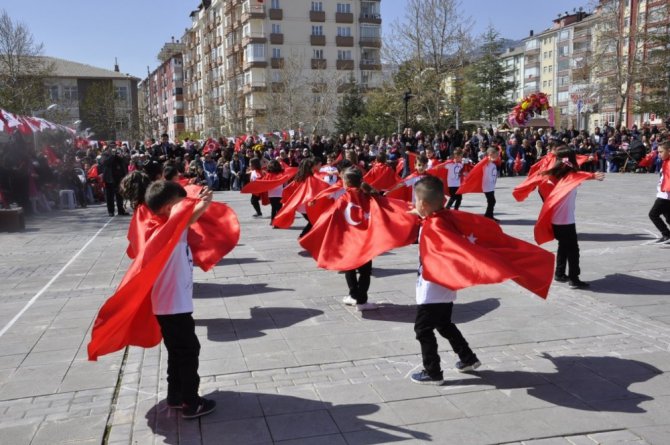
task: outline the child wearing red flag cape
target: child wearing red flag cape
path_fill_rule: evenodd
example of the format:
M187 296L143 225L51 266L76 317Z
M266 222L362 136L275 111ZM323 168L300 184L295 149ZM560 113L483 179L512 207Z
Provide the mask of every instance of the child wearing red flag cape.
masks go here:
M257 180L262 178L263 174L260 159L256 158L252 158L250 161L250 183ZM252 194L250 201L252 206L256 212L252 217L262 217L262 213L260 205L262 197L262 194Z
M586 180L596 179L601 181L605 178L603 173L580 172L575 152L567 146L559 146L556 152L556 161L552 168L541 173L550 179L555 185L545 200L534 229L535 240L539 245L554 239L558 241L554 279L559 282L569 282L570 289L582 289L587 288L589 284L580 280L579 249L575 221L575 211L577 191L577 187ZM566 276L566 265L568 272Z
M487 149L487 156L478 163L464 180L456 193L462 195L468 193L484 193L487 201L487 207L484 216L498 222L494 215L494 210L496 202L495 195L495 189L498 173L497 164L500 154L499 150L495 147L491 147Z
M363 179L364 181L376 190L385 191L390 189L398 183L401 179L394 169L387 164L387 157L385 153L379 153L376 157L375 162L371 169L366 173Z
M426 156L423 155L416 158L414 164L415 170L413 173L402 179L384 195L390 198L399 199L412 203L414 202L414 185L421 179L426 176L428 160Z
M649 218L661 233L661 237L654 243L659 244L670 244L670 141L665 141L658 146L658 156L662 161L659 181L657 189L657 193L655 202L649 213ZM661 219L661 215L665 218L666 222Z
M450 209L453 205L455 210L459 210L462 200L462 195L458 194L457 191L461 184L461 179L463 171L463 150L459 148L454 150L453 161L446 164L447 176L447 183L450 197L445 208Z

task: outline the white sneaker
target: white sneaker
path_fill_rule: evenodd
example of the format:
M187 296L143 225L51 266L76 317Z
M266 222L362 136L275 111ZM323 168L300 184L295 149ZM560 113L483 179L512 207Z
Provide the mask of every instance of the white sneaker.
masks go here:
M373 303L366 303L364 304L356 304L356 310L359 312L371 310L376 310L379 308L377 304Z
M356 306L357 305L357 301L353 298L350 296L346 296L342 299L342 303L343 303L346 305L352 306Z

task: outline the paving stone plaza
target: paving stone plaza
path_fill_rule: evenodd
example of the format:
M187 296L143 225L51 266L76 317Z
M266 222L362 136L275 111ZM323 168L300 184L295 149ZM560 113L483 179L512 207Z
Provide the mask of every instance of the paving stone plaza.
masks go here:
M483 364L476 373L460 374L452 369L456 358L445 339L439 339L446 383L440 387L411 384L408 375L421 369L420 350L413 331L417 248L411 245L375 259L370 300L381 304L380 310L360 313L340 302L347 291L343 274L320 270L296 242L304 221L298 218L292 230L271 230L268 217L254 219L247 195L220 191L214 199L231 204L243 225L240 245L211 272L195 271L195 319L202 348L200 356L201 394L217 400L217 411L198 420L183 420L165 404L165 350L130 348L89 363L85 351L97 310L115 288L130 263L125 254L128 218L108 218L104 205L32 218L25 233L0 235L0 445L36 444L209 444L381 444L386 443L582 445L591 444L670 444L670 281L668 277L669 246L650 245L657 233L646 215L654 200L657 175L610 174L603 183L592 181L580 187L577 203L577 222L582 260L582 279L591 282L591 290L570 290L566 284L555 283L546 302L511 282L460 291L453 317ZM529 241L541 203L536 194L521 204L513 202L511 191L520 178L499 178L496 214L506 232ZM486 204L482 195L465 195L462 210L483 213ZM555 252L555 242L545 246Z

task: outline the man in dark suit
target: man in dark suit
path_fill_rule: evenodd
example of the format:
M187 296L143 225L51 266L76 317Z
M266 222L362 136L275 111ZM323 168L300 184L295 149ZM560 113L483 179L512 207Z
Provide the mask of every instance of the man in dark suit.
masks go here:
M161 136L161 142L153 147L152 148L152 157L156 160L163 162L167 160L175 158L175 149L174 145L169 142L169 138L168 134L164 133Z
M118 215L128 215L123 206L123 199L119 192L119 186L121 181L128 171L123 158L117 152L115 142L111 141L106 147L101 157L100 166L102 169L102 176L105 183L105 194L108 211L109 216L114 216L114 203L116 203Z

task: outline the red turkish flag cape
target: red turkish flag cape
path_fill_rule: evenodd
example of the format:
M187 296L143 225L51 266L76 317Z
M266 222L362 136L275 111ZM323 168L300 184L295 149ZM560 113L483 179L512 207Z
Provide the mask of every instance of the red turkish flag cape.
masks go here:
M638 166L640 167L644 167L644 168L652 166L655 160L656 160L657 153L656 151L652 151L644 157L639 163Z
M289 187L285 188L282 197L283 206L273 220L273 226L276 227L286 229L290 228L295 218L295 213L300 205L305 204L314 199L317 194L330 186L316 176L309 176L304 182L292 182Z
M456 194L477 193L483 193L484 168L491 162L489 158L485 158L476 164L462 182Z
M554 266L554 255L539 247L508 235L503 232L498 224L489 218L461 211L441 210L425 219L421 233L419 246L424 278L454 290L459 290L476 285L498 283L511 279L542 298L546 298L553 278Z
M247 184L242 188L241 193L259 194L267 192L281 185L290 181L294 177L297 172L297 168L291 168L291 170L280 173L267 173L261 178Z
M415 170L415 164L416 158L419 156L415 153L410 151L407 151L408 159L408 168L410 172ZM396 167L396 171L397 175L401 175L404 168L404 158L400 158L397 163Z
M519 173L521 172L522 168L522 162L521 155L518 153L513 164L513 168L514 172Z
M165 266L188 224L197 200L186 198L174 207L169 218L161 222L154 220L147 235L147 242L131 264L116 292L104 304L97 315L92 332L91 340L88 345L88 360L96 361L99 356L111 353L130 345L149 348L158 344L162 338L160 328L153 313L151 299L151 290L157 278Z
M574 188L578 186L586 180L594 179L594 174L586 172L573 172L558 181L551 180L557 184L545 199L541 210L534 228L534 237L537 244L540 245L545 243L554 239L554 235L551 220L556 207Z
M402 179L398 175L391 167L385 164L375 163L367 174L363 178L364 181L377 190L385 191L390 189Z
M310 221L315 221L335 203L337 199L345 193L346 189L343 185L340 177L337 183L324 190L315 196L314 199L309 202L306 207L308 217Z
M532 191L548 179L548 177L541 175L541 173L551 168L555 162L555 155L550 153L542 158L530 167L528 175L522 182L515 187L512 193L514 197L518 202L522 202L529 196ZM541 194L546 197L542 191Z
M660 187L662 192L670 192L670 158L663 161L661 169L662 176L661 185Z
M422 175L417 172L414 172L398 182L394 187L385 194L386 197L396 199L402 200L406 202L413 203L413 188L415 183L426 175L424 174Z
M371 196L356 188L348 188L330 209L319 217L308 234L299 240L301 246L307 250L317 262L317 266L330 270L345 271L358 268L382 253L392 249L410 244L416 240L418 231L418 218L409 213L410 207L406 202L379 196Z

